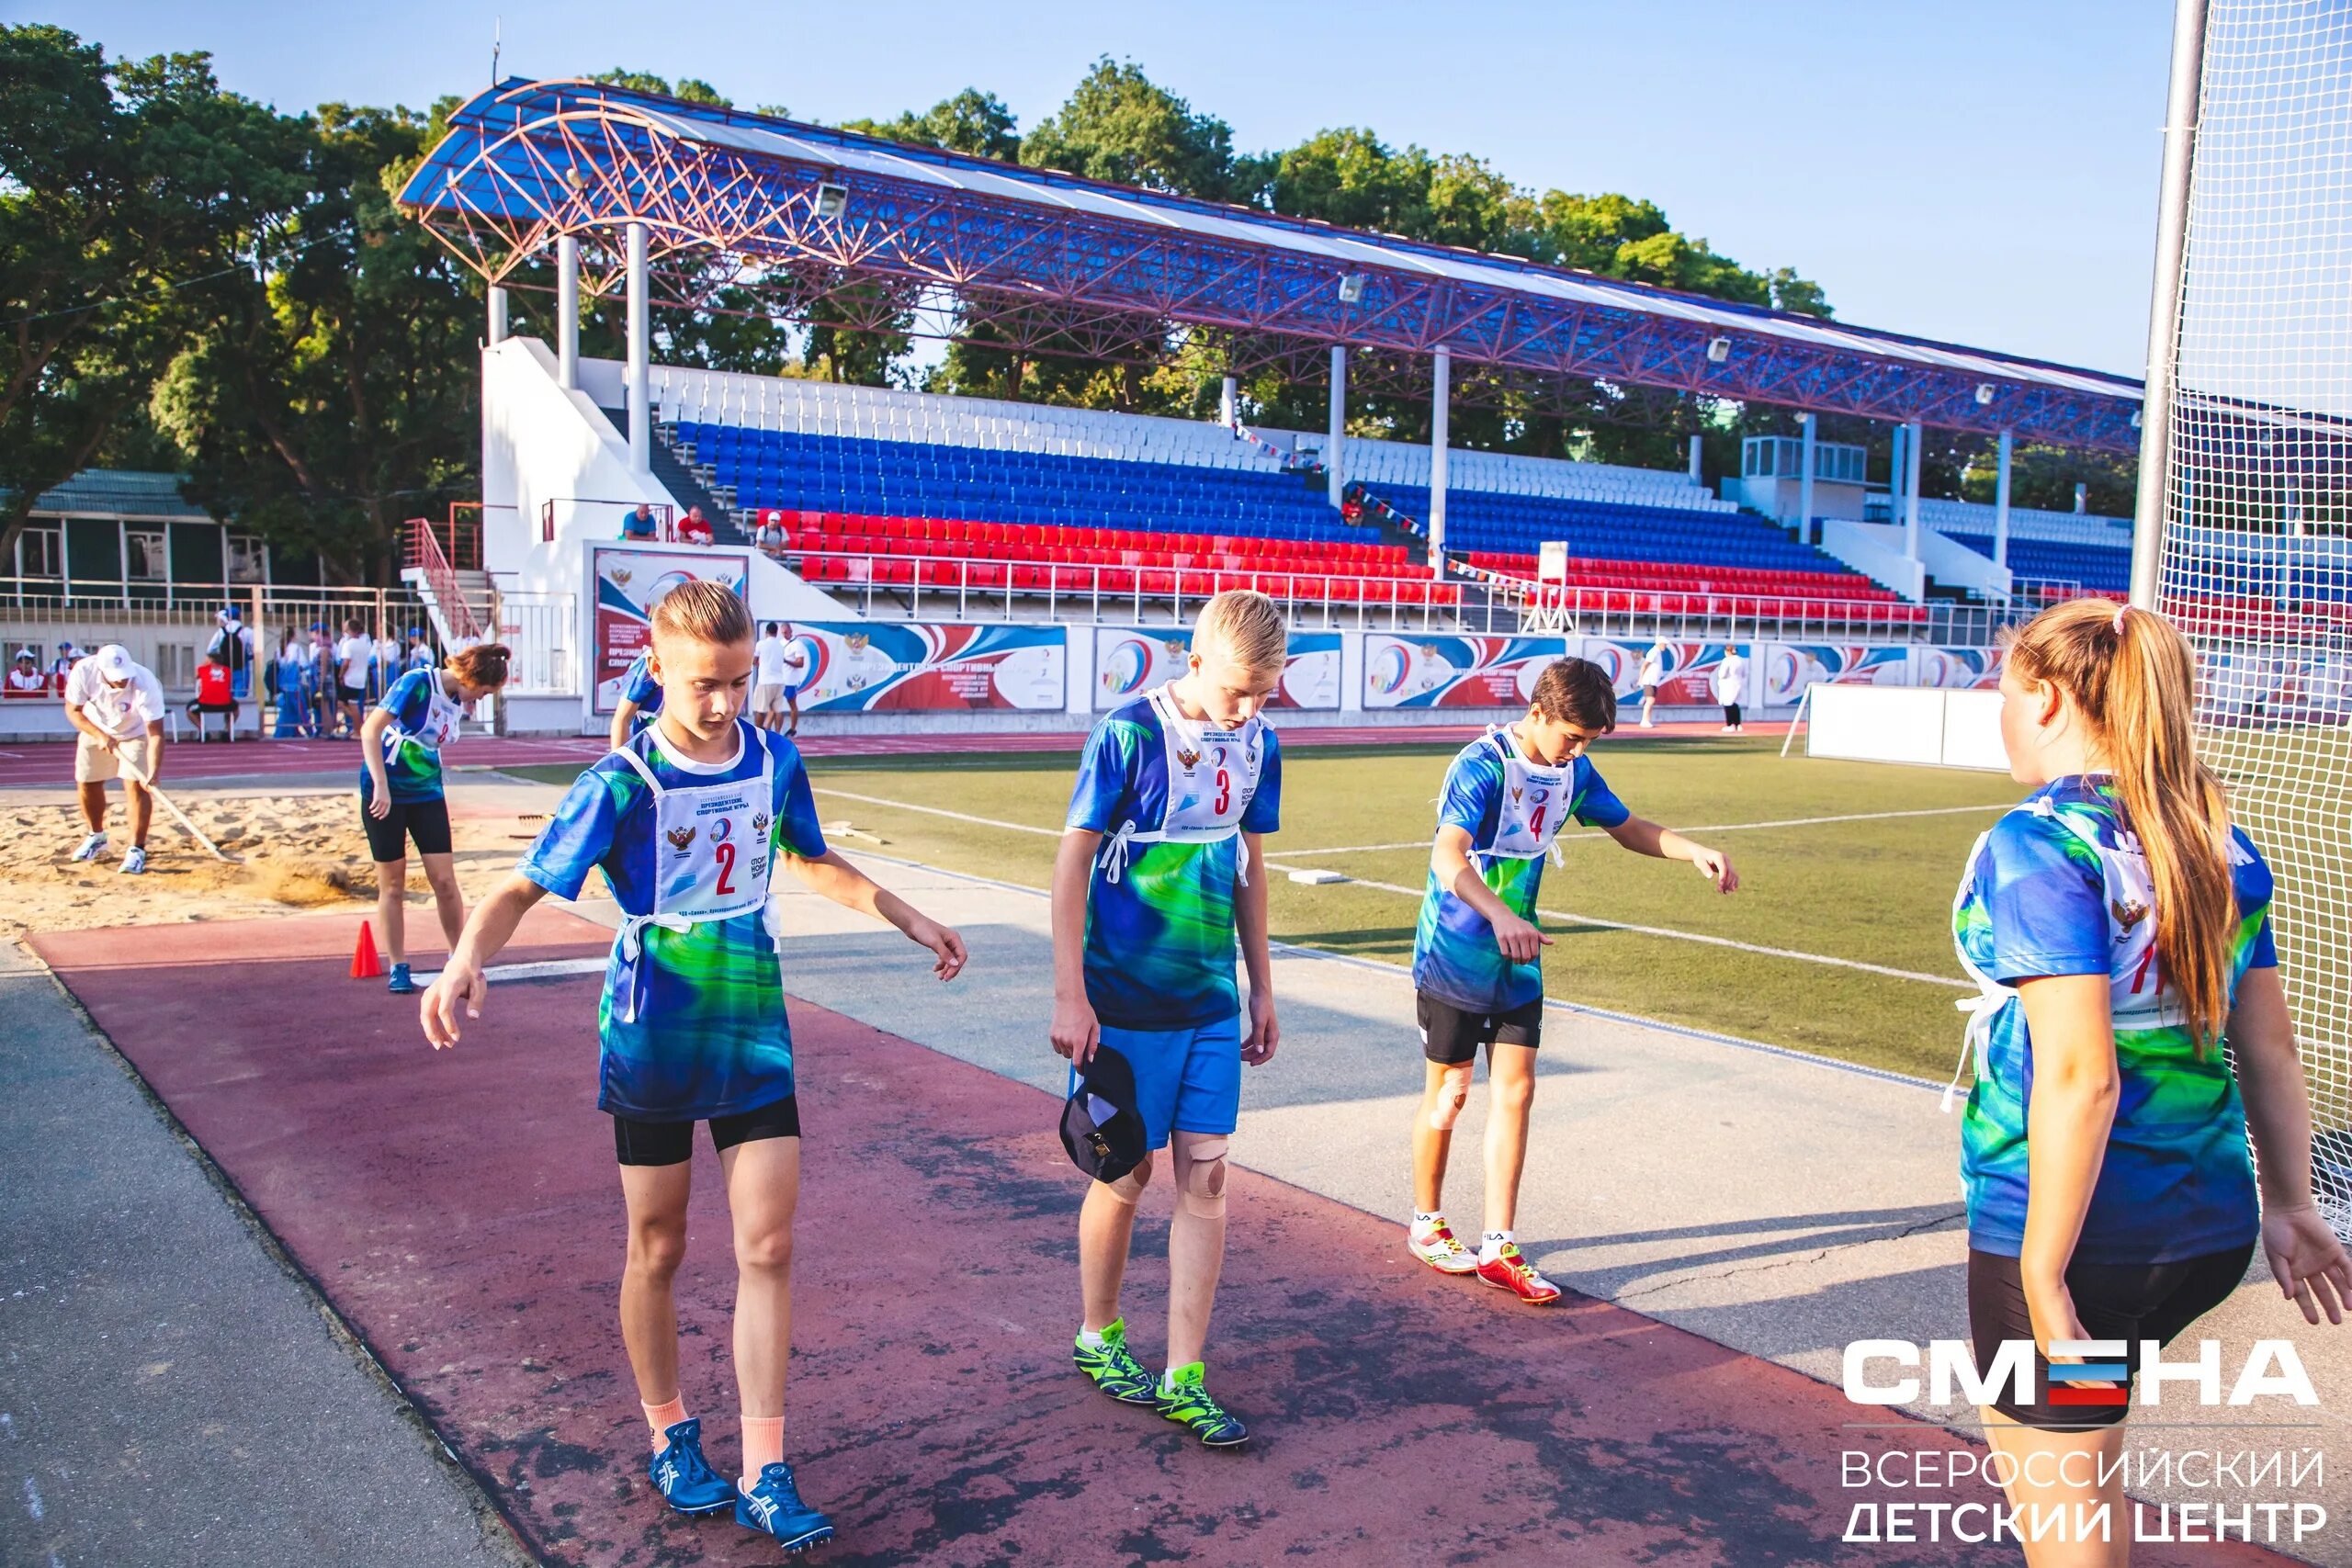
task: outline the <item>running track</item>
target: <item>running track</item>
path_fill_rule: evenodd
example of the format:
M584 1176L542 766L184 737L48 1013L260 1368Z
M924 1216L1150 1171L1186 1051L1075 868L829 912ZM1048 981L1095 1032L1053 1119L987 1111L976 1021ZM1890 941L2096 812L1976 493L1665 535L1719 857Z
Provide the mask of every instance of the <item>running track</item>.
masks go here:
M1921 1423L1860 1429L1838 1390L1608 1303L1573 1295L1541 1314L1412 1263L1395 1224L1242 1169L1215 1338L1218 1391L1259 1427L1249 1450L1208 1454L1152 1414L1111 1405L1070 1371L1077 1179L1051 1133L1051 1097L797 1000L793 1005L808 1153L797 1228L789 1456L842 1532L826 1564L1170 1562L1204 1564L1440 1562L1917 1565L2015 1560L2014 1548L1840 1543L1852 1504L1918 1498L1840 1486L1841 1450L1959 1450L1959 1438ZM613 1312L623 1234L605 1120L594 1111L594 977L501 986L454 1053L424 1049L410 1002L343 977L356 919L315 918L50 934L33 943L456 1454L539 1560L560 1564L775 1563L774 1548L724 1520L684 1521L662 1511L646 1487L644 1436ZM726 1344L734 1273L713 1161L704 1147L680 1278L683 1390L723 1465L738 1449ZM1153 1192L1138 1232L1131 1322L1147 1355L1161 1339L1165 1195ZM532 959L601 953L610 935L572 915L535 909L510 952ZM2256 1548L2139 1551L2142 1564L2283 1562ZM288 995L334 999L332 1024L282 1004Z
M356 773L359 755L354 743L328 740L261 740L231 744L182 742L168 748L164 782ZM1001 753L1076 752L1083 742L1082 731L940 732L907 735L813 734L800 738L801 750L811 757L948 756ZM454 742L446 754L450 766L501 768L587 762L605 752L601 738L511 739L472 735ZM1283 728L1284 748L1390 744L1460 746L1482 732L1483 726L1366 725ZM72 781L73 746L60 741L0 744L0 788L64 785ZM1647 734L1662 737L1718 736L1719 724L1662 724ZM1747 726L1749 735L1778 739L1788 726L1758 722ZM1645 734L1628 724L1614 738L1621 742Z

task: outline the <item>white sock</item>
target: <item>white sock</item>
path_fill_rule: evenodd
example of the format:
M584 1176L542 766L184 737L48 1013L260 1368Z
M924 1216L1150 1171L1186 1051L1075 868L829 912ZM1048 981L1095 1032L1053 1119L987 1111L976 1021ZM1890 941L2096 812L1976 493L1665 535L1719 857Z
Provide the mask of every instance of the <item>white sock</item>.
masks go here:
M1410 1230L1415 1237L1424 1237L1445 1226L1446 1222L1442 1211L1425 1213L1416 1212L1413 1216Z
M1493 1261L1500 1257L1503 1247L1515 1244L1515 1233L1511 1231L1500 1231L1491 1230L1484 1233L1479 1251L1479 1259L1482 1263Z
M1102 1331L1081 1328L1077 1337L1077 1341L1080 1346L1091 1350L1100 1350L1106 1341Z

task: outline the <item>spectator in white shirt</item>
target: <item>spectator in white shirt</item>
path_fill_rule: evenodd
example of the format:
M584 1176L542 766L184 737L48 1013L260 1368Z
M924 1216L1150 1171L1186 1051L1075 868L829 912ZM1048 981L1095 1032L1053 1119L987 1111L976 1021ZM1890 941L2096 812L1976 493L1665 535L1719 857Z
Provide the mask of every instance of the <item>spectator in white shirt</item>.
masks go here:
M159 681L119 645L108 645L76 664L68 676L64 696L66 715L78 732L75 763L76 794L89 834L71 858L77 863L94 860L107 850L105 780L122 778L133 842L119 871L137 875L146 869L145 846L153 811L152 787L161 778L166 707Z
M337 665L336 699L342 718L334 733L337 738L356 738L362 722L371 669L377 651L375 640L365 634L363 623L355 616L344 621L345 635L334 648L334 658Z

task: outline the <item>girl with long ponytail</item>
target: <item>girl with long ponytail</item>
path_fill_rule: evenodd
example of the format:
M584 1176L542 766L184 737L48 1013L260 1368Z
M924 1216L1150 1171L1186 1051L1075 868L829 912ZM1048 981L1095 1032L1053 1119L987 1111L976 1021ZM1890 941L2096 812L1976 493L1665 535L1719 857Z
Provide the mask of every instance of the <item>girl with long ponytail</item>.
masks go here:
M2042 613L2011 638L2002 680L2002 737L2015 779L2034 792L1979 840L1955 901L1955 937L1962 964L1981 987L1968 1034L1976 1071L1962 1125L1962 1170L1970 1217L1969 1303L1977 1366L1990 1373L2007 1341L2032 1345L2025 1397L2008 1382L1984 1413L1989 1441L2017 1461L2012 1505L2068 1510L2108 1502L2110 1540L2030 1542L2030 1564L2125 1562L2129 1532L2116 1458L2143 1341L2169 1342L2238 1287L2259 1238L2275 1280L2310 1323L2340 1323L2352 1295L2352 1263L2316 1208L2311 1183L2309 1102L2269 928L2270 874L2193 747L2194 668L2188 646L2162 616L2100 600L2077 600ZM2121 1341L2122 1357L2061 1348L2067 1341Z

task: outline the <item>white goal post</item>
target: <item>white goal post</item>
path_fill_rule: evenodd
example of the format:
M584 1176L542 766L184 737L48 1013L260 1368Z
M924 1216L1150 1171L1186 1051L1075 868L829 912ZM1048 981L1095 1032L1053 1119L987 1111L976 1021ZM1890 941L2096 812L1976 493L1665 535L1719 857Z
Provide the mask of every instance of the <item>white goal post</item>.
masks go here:
M2352 842L2346 841L2352 778L2352 7L2285 0L2178 0L2133 577L2134 602L2171 615L2199 653L2201 750L2229 784L2234 813L2277 873L2274 928L2312 1089L2315 1186L2338 1231L2352 1235Z

